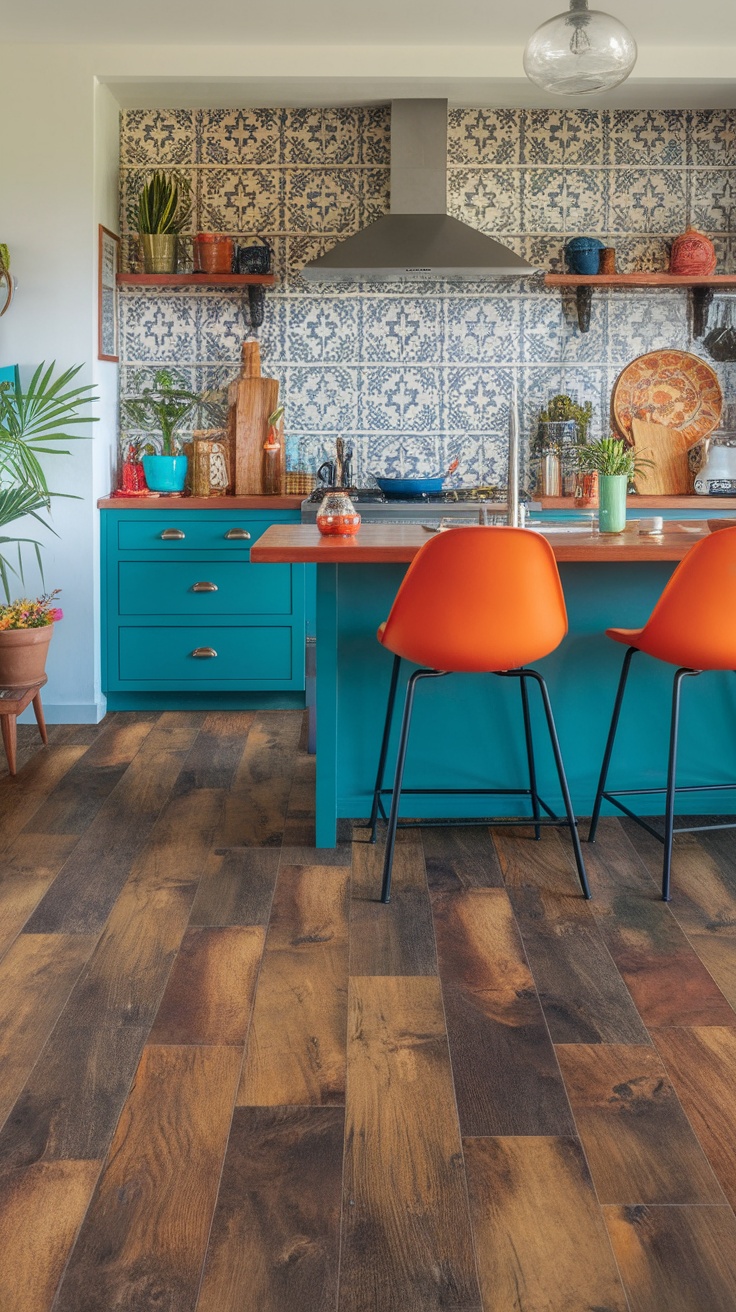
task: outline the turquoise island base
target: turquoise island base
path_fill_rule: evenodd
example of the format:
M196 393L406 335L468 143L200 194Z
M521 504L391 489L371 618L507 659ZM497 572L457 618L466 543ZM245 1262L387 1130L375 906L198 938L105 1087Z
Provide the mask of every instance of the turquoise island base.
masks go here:
M393 657L376 641L376 629L387 615L409 561L427 538L419 527L364 525L354 540L321 539L313 525L274 526L253 546L253 560L317 563L317 742L316 846L334 847L339 817L361 818L369 815ZM639 537L635 524L614 538L549 532L559 564L569 617L569 631L560 648L537 665L548 683L574 806L579 816L590 815L624 648L603 636L609 626L637 627L645 621L679 559L707 528L695 520L669 524L657 539ZM405 778L406 788L527 788L528 781L519 690L516 682L490 676L456 675L418 687ZM673 668L642 655L635 658L609 777L609 788L657 788L665 782ZM712 673L688 682L683 698L677 778L680 784L736 782L736 681L730 673ZM470 794L448 797L405 797L401 814L428 819L528 814L528 799L482 798ZM532 690L532 711L540 795L560 814L563 803L539 703ZM736 792L698 795L679 805L690 813L732 813ZM662 814L663 794L634 801L641 813ZM402 701L398 701L386 783L390 784Z

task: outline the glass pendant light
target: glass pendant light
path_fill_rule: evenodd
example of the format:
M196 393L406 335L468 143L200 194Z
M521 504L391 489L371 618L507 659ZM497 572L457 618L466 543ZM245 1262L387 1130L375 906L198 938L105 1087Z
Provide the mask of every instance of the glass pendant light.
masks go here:
M570 0L569 11L555 16L540 26L529 39L523 57L524 70L528 79L546 91L561 95L578 95L611 89L625 80L634 68L637 56L636 42L625 26L611 15L595 10L589 10L587 0Z

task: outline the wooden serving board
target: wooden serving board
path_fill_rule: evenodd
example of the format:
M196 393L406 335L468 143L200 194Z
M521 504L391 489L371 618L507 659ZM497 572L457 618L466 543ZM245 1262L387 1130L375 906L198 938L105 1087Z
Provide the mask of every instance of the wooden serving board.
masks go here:
M262 376L260 370L260 355L258 343L249 341L243 344L243 369L240 376L231 387L230 395L231 407L229 422L234 469L235 494L239 496L262 495L263 449L268 429L268 417L278 408L279 380Z
M636 453L645 459L651 460L652 464L635 477L637 493L653 495L684 495L691 491L691 477L688 462L688 441L683 433L658 424L633 418L632 423L633 445Z

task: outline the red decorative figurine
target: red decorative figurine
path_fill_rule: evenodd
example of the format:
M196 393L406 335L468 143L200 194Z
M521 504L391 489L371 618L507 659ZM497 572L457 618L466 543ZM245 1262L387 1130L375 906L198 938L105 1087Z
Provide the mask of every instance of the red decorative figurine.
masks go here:
M156 497L160 494L151 492L147 487L142 463L139 459L137 450L134 444L129 445L127 457L122 466L121 475L121 485L113 494L117 497Z

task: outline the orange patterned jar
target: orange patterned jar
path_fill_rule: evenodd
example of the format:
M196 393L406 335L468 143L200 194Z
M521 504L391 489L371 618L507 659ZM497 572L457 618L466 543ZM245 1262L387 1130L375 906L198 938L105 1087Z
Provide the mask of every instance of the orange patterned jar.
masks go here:
M358 533L361 521L361 516L355 509L348 495L341 492L335 492L326 494L321 503L316 519L319 531L324 535L351 537Z
M714 245L707 236L692 226L688 226L685 233L675 239L672 246L669 265L669 272L674 275L687 276L706 276L712 274L716 267L717 259Z

